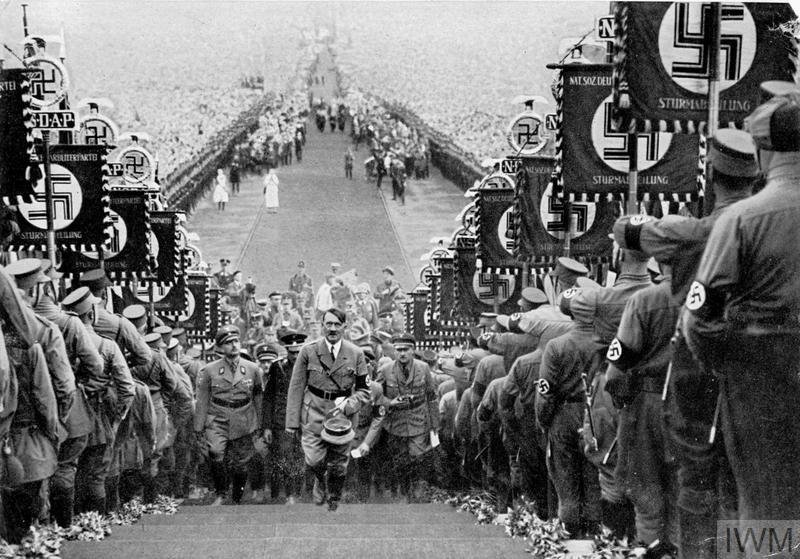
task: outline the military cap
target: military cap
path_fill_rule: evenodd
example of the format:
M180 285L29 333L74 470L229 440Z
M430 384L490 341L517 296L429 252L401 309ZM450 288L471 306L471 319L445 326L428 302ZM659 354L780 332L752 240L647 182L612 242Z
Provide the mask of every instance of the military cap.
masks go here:
M443 359L441 363L441 371L445 374L452 377L456 381L468 382L470 374L468 369L457 364L457 360L453 358L449 358L447 359Z
M278 358L279 352L275 344L269 343L263 343L257 345L254 349L255 356L259 361L264 360L268 360L269 358L276 359Z
M143 305L135 304L134 305L130 305L124 308L122 313L123 317L124 317L133 322L143 319L146 315L146 311Z
M455 362L456 366L468 368L474 368L480 360L489 355L487 351L480 349L472 349L465 352L460 356L456 358Z
M96 269L85 272L80 275L79 280L80 284L88 287L93 292L94 292L107 287L111 285L103 269Z
M184 328L180 327L177 327L172 329L172 336L176 338L186 335L186 332Z
M186 349L185 354L188 358L193 359L197 359L201 357L202 356L202 352L201 350L193 346Z
M150 332L144 336L144 340L147 345L154 349L158 349L165 346L162 338L159 334L154 332Z
M370 334L370 340L378 344L382 344L391 341L391 334L383 330L377 329Z
M299 351L304 344L307 337L305 334L291 331L288 331L280 337L280 343L284 345L287 351Z
M522 303L522 299L532 304L536 304L537 305L547 303L548 301L546 294L542 290L535 287L527 287L522 290L521 295L521 299L518 301L518 305Z
M742 131L728 128L724 128L717 131L712 138L708 157L714 169L726 175L737 177L754 178L759 172L754 141L751 135Z
M388 266L386 266L380 271L385 272L386 272L393 276L395 275L395 272L392 267Z
M332 262L330 265L331 268L340 268L341 266L341 264L337 262Z
M240 339L240 333L237 327L230 325L224 325L218 329L215 339L216 345L220 346Z
M760 88L766 93L771 96L800 96L800 88L793 82L777 80L769 80L761 83Z
M61 302L62 307L67 311L72 312L80 316L89 311L95 303L96 303L100 300L94 297L88 287L83 286L77 288L68 294Z
M404 347L408 348L412 348L416 346L416 341L413 335L409 333L403 332L405 333L398 334L392 337L391 342L394 347L399 348Z
M566 257L559 257L556 262L555 269L551 272L551 276L562 278L573 278L588 274L588 269L581 263L573 259Z
M275 296L277 296L281 297L282 295L282 293L281 292L273 291L269 293L268 297L271 298Z
M167 351L171 351L178 347L180 344L177 339L173 338L168 342L167 347Z
M269 302L267 299L260 299L256 301L256 302L258 306L264 308L268 306Z
M305 268L305 262L302 260L300 260L297 265L297 267L304 268Z
M161 336L165 344L169 344L172 338L172 328L163 324L162 326L158 326L153 329L153 331Z
M56 280L62 278L63 274L57 271L49 259L41 259L41 264L40 273L37 279L38 283L46 282L52 280Z
M481 326L492 326L496 322L498 314L491 312L484 312L480 314L478 325Z
M800 107L794 97L784 96L776 96L756 108L745 120L745 128L751 135L758 147L762 149L779 152L787 152L800 151Z
M321 435L322 440L334 445L343 445L352 441L355 435L352 429L352 421L341 415L336 415L323 421L323 429Z
M5 267L5 271L14 278L16 284L19 289L28 289L37 284L42 266L42 261L36 258L24 258L16 261Z

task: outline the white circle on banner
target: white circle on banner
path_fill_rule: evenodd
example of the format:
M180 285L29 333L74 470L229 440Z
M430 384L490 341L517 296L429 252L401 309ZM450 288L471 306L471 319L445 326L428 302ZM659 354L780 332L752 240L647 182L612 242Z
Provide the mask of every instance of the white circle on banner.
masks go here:
M151 258L157 260L159 254L160 248L158 240L156 234L151 230L147 232L149 248L149 254Z
M628 152L629 137L627 133L614 131L612 124L612 98L609 94L600 104L596 110L591 125L591 135L592 143L598 156L610 168L620 172L628 172L630 166ZM637 134L637 168L640 172L648 169L662 159L669 149L673 134L661 132Z
M496 299L498 304L502 304L509 300L513 294L516 286L516 278L511 274L502 274L498 275L475 272L473 279L473 290L475 294L482 303L489 305L493 305Z
M109 218L112 224L113 232L111 236L109 249L104 254L104 258L111 258L119 254L124 248L127 242L128 233L127 232L127 227L123 218L115 211L109 209ZM82 251L83 256L94 259L99 259L99 255L97 251Z
M25 62L29 69L36 69L40 71L40 79L30 79L31 105L35 108L40 109L49 107L58 103L66 97L69 85L69 78L66 68L57 59L45 54L41 54L27 59Z
M658 44L661 61L666 73L680 86L696 94L707 94L711 65L711 48L705 39L714 8L712 3L675 2L666 10L659 29ZM720 27L721 43L720 53L720 90L723 91L738 82L749 70L755 58L757 42L756 26L750 11L742 3L723 3Z
M109 118L98 114L92 114L82 117L79 133L81 143L89 145L114 145L118 134L116 126Z
M501 217L498 224L497 231L498 237L501 245L509 255L513 255L514 241L506 235L507 231L513 226L513 206L506 209L506 210Z
M83 203L83 195L81 187L76 177L63 166L56 164L51 164L51 181L53 193L53 206L54 230L60 230L66 228L77 218L81 211ZM22 202L18 204L19 212L23 218L36 228L46 230L47 226L44 166L40 165L41 177L34 187L33 202Z
M136 184L142 183L151 179L155 174L155 163L152 155L149 151L142 147L137 145L132 145L125 148L119 153L118 162L122 164L123 168L123 177L126 182Z
M177 320L178 322L182 322L187 321L192 318L196 308L196 300L191 290L187 290L186 293L187 297L187 301L186 308L182 313L178 315Z
M552 195L552 185L548 184L540 200L540 221L549 235L562 241L566 236L567 228L563 213L564 207L564 201ZM594 224L596 217L596 204L592 202L583 202L573 201L570 206L571 218L573 222L573 229L572 240L577 239L588 231Z
M544 148L547 142L547 138L543 136L545 134L543 118L534 112L525 112L516 116L510 123L507 130L507 142L516 155L520 155L524 156L536 154Z

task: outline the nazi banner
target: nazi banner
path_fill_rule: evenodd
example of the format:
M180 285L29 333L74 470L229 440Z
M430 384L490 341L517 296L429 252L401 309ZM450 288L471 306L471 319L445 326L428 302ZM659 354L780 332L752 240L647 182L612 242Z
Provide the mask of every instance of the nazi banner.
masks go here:
M7 198L23 197L30 202L37 176L31 176L31 171L38 170L38 166L31 167L30 154L33 144L32 131L30 82L26 74L37 70L14 69L0 70L0 196Z
M521 281L513 274L496 274L484 273L476 269L475 247L466 246L456 247L456 253L457 264L455 270L455 278L457 298L455 302L455 314L463 319L474 320L483 312L493 312L494 302L498 303L500 312L504 314L511 314L517 310L517 303L521 290Z
M513 266L517 264L513 252L514 247L513 234L513 213L514 193L513 184L509 183L508 187L496 188L479 188L477 196L478 219L477 228L478 236L477 240L479 254L486 266Z

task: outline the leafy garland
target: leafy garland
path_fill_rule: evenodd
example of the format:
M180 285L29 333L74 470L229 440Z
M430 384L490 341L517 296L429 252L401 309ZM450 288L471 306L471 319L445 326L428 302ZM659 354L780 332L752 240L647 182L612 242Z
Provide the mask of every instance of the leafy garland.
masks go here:
M459 510L472 513L479 524L503 523L507 536L526 540L526 552L538 559L559 559L564 557L567 552L565 541L569 539L569 534L562 523L556 518L546 521L541 519L536 515L534 503L523 499L523 503L510 510L504 517L498 514L494 500L490 494L484 491L478 492L451 492L432 487L427 490L427 497L430 502L449 504ZM629 559L642 557L647 549L640 547L632 547L626 539L618 540L609 529L603 527L601 533L595 536L593 543L594 550L589 557L593 559Z
M35 523L30 527L28 533L19 544L11 544L0 539L0 559L59 559L61 555L61 546L64 541L101 541L112 533L112 526L134 524L145 514L176 514L179 502L169 496L160 495L153 504L142 504L138 497L123 505L121 509L106 516L94 511L87 512L76 516L69 528L62 528L55 524L42 525Z

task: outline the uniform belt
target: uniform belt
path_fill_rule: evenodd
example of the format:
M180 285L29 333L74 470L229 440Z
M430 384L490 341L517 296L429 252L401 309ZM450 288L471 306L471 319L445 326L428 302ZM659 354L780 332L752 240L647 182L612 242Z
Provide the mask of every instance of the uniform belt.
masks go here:
M219 406L228 408L237 409L245 406L250 403L250 399L233 401L228 401L218 398L212 398L212 403Z
M352 394L348 391L326 391L322 390L310 385L307 386L309 392L321 398L328 400L334 400L340 397L348 397Z
M640 391L644 392L655 393L662 393L665 381L664 377L658 376L651 376L649 377L641 377L638 382L638 386Z

